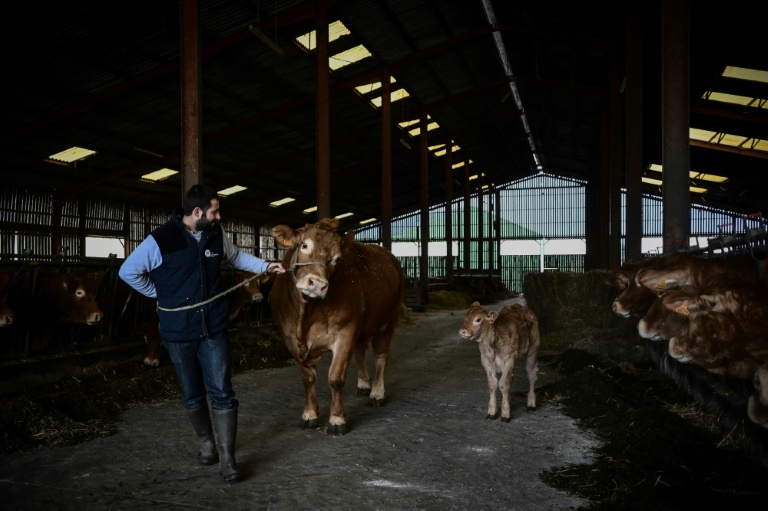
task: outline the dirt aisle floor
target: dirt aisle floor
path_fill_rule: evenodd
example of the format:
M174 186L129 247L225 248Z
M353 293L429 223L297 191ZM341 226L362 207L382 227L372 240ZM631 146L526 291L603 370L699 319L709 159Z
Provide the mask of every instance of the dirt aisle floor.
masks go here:
M515 375L511 423L486 420L487 390L476 344L457 337L464 311L419 313L413 322L398 327L386 376L386 406L373 408L355 394L355 367L351 364L344 395L350 432L340 437L327 436L322 430L303 430L298 427L303 400L303 389L297 367L246 371L233 377L240 406L237 458L246 481L228 487L218 473L218 467L199 467L195 461L196 442L178 399L125 412L117 434L68 447L12 453L0 459L0 488L3 510L122 510L145 509L300 510L575 510L585 502L542 483L540 472L574 464L589 463L598 442L554 404L541 404L535 412L525 410L526 377L522 365ZM327 420L329 397L327 377L330 354L323 359L318 372L318 395L322 421ZM543 365L536 388L560 379L556 372ZM496 310L513 299L493 306Z

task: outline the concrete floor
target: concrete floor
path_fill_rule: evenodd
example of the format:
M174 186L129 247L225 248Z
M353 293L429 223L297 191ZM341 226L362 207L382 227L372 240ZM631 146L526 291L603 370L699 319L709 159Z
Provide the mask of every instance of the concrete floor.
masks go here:
M241 404L236 456L246 479L237 485L226 485L218 472L218 466L204 467L196 465L196 441L178 399L126 412L117 434L70 447L11 454L0 459L0 508L8 510L152 510L201 509L238 510L512 510L545 511L575 509L587 503L542 484L538 475L542 470L589 462L597 442L554 405L545 404L533 412L526 411L525 394L527 383L522 365L516 373L511 423L485 420L488 394L476 344L457 337L465 311L415 313L415 322L398 327L386 376L386 405L379 408L366 407L366 399L355 396L355 369L351 366L344 394L350 432L340 437L328 436L321 430L303 430L298 427L303 401L303 388L297 367L253 371L235 375L234 386ZM320 363L318 385L321 420L327 420L329 397L327 381L330 353ZM543 365L536 388L560 377ZM491 307L498 309L513 299Z

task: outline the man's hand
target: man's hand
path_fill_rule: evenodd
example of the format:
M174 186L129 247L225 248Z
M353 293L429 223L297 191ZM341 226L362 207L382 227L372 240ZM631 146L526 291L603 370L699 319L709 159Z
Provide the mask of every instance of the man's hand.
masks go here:
M277 263L270 263L267 269L267 273L270 273L281 274L285 272L285 270L280 262L275 262Z

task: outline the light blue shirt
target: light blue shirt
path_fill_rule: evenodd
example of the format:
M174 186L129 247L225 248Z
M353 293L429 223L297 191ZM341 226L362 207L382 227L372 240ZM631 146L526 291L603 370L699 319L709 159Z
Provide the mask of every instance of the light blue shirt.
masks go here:
M156 298L156 291L154 283L151 278L150 272L162 264L162 255L155 239L150 235L128 256L119 269L119 277L141 294L150 298ZM271 263L240 250L222 230L224 253L223 262L237 269L257 273L265 273ZM201 233L195 234L186 233L193 237L200 243Z

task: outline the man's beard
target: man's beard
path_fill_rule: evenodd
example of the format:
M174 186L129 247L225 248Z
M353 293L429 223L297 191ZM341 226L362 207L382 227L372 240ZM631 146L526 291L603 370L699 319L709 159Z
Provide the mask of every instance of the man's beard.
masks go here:
M213 230L216 225L216 222L213 222L208 219L207 216L201 216L196 222L195 226L195 230L200 231L208 231Z

